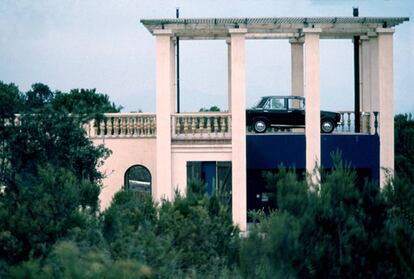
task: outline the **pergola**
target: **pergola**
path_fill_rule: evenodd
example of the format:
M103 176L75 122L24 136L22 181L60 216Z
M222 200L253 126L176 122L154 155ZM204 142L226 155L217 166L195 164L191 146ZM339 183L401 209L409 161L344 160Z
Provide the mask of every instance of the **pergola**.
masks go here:
M393 171L394 165L393 58L393 39L394 27L410 19L403 17L275 17L273 18L218 18L166 19L142 19L142 23L156 38L157 143L157 181L160 190L157 194L157 198L168 197L168 189L162 190L161 187L169 187L171 183L171 114L176 112L175 105L175 45L176 39L185 40L217 39L226 41L228 46L229 110L231 114L233 195L233 218L244 230L246 223L246 138L245 115L245 39L288 39L291 45L292 81L292 95L305 96L306 100L305 136L306 140L306 169L310 173L320 164L321 152L320 121L320 39L354 39L355 89L355 116L358 120L360 112L379 112L380 167ZM384 185L386 178L386 171L381 171L380 184ZM319 177L309 175L310 181L317 182Z
M157 30L167 29L172 30L175 36L181 39L224 39L229 38L229 29L246 29L245 39L287 39L303 37L305 33L303 30L307 28L320 28L320 38L325 39L351 39L355 36L360 36L367 35L371 32L376 32L376 28L390 28L409 20L409 18L401 17L276 17L272 18L201 18L179 19L142 19L141 21L148 30L154 35Z

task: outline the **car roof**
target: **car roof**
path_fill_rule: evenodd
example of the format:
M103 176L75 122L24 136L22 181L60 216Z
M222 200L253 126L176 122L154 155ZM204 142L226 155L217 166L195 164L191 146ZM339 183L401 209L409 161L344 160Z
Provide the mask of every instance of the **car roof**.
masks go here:
M302 96L286 95L284 96L274 95L270 95L268 96L264 96L261 98L283 98L298 99L306 99Z

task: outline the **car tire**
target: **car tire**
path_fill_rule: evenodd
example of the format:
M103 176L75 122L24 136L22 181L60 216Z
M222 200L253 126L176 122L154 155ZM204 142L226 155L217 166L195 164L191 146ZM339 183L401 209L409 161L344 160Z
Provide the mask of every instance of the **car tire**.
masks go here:
M255 120L253 124L253 130L257 133L264 133L267 129L267 125L266 121L262 119L257 119L259 120Z
M321 132L324 133L332 133L334 131L335 127L335 126L332 120L330 119L323 119L321 122Z

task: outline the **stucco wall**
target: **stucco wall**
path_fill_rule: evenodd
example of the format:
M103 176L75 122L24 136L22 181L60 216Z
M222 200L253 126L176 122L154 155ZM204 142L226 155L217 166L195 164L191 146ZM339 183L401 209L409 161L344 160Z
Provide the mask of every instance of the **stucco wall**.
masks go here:
M104 173L105 177L103 180L103 187L99 198L101 210L106 209L110 204L114 194L120 190L124 184L124 175L128 168L134 165L143 165L150 171L152 179L152 186L156 185L156 142L155 138L106 138L104 139L94 139L93 141L94 145L103 144L108 148L112 150L112 154L106 160L103 166L100 167L100 171Z
M172 145L172 191L178 189L182 193L186 193L186 187L187 179L186 166L188 161L231 161L231 145L216 144L218 145Z

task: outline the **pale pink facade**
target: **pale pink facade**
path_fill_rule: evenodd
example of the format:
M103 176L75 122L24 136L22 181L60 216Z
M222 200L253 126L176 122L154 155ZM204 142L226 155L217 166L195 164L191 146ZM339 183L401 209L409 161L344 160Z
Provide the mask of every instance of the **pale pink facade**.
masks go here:
M246 164L245 43L246 39L286 39L291 42L292 68L292 95L306 96L306 169L310 172L320 163L321 153L320 120L320 55L319 40L329 38L352 39L353 36L361 36L361 112L379 112L380 166L392 171L394 167L393 118L393 28L383 28L381 19L374 18L338 18L310 18L306 19L294 18L278 18L274 19L189 19L143 20L142 22L155 37L156 47L156 114L128 114L110 117L118 117L116 131L106 135L91 131L90 136L95 144L103 144L112 150L112 154L101 168L106 175L100 199L102 210L108 206L114 194L122 188L125 172L131 165L143 165L151 172L153 197L158 201L165 199L172 199L176 189L185 193L187 180L186 165L188 161L232 161L232 213L234 222L239 225L242 230L246 230ZM219 39L228 45L229 112L221 113L198 113L176 114L175 53L175 40L178 35L182 39ZM388 18L389 25L393 26L405 20L400 18ZM309 175L310 181L317 182L319 178ZM385 173L381 172L381 185L385 180ZM373 122L370 126L368 133L373 132Z

